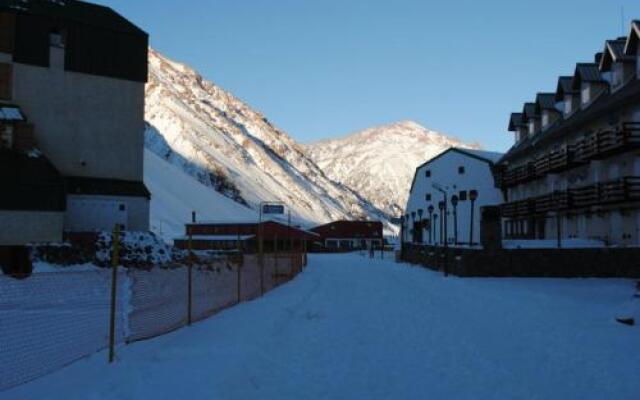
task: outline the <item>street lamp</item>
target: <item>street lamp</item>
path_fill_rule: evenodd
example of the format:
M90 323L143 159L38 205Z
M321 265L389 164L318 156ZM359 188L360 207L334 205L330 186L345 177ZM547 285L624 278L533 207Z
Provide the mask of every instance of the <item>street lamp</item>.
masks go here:
M411 233L412 237L411 239L411 243L415 243L416 242L415 221L416 217L416 213L417 212L413 211L411 213L411 218L412 222L411 227Z
M475 202L478 197L478 193L477 190L470 190L469 194L470 204L470 223L469 240L469 244L471 248L473 245L473 236L474 214L474 206Z
M418 209L417 211L419 219L419 224L418 224L420 232L419 239L420 239L420 243L423 243L422 234L423 236L422 218L423 213L423 209Z
M459 200L457 195L453 195L451 198L451 202L453 207L454 229L454 243L456 247L458 243L457 217L457 210L458 200Z
M401 244L400 251L400 259L403 260L404 260L404 250L403 252L404 246L404 225L405 219L403 214L400 218L401 225L400 236L400 246Z
M436 245L437 247L438 241L436 238L436 231L438 216L438 214L434 214L433 217L434 220L433 227L434 232L433 237L434 245Z
M434 209L433 205L429 205L427 211L428 209L429 217L429 244L432 244L432 230L434 226L433 217L433 213Z
M439 238L440 244L443 244L443 221L445 220L445 216L443 215L445 207L445 203L443 201L439 201L441 202L438 202L438 207L440 211L440 223Z

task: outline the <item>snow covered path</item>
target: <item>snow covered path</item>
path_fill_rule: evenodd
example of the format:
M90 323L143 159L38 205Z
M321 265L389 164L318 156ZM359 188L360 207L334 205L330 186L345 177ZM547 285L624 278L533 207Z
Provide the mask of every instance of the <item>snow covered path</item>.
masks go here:
M118 348L118 362L107 366L104 351L63 370L7 392L0 392L1 399L412 399L637 399L640 392L640 329L614 323L613 316L634 292L632 280L560 279L474 279L444 278L434 271L351 255L311 255L309 268L295 280L254 301L229 309L210 319L162 337Z

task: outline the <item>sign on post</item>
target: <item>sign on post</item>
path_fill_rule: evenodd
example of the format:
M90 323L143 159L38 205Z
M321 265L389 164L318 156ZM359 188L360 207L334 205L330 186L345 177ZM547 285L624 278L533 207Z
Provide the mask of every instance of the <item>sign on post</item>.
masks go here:
M285 209L284 205L280 204L263 204L262 207L262 214L284 214Z

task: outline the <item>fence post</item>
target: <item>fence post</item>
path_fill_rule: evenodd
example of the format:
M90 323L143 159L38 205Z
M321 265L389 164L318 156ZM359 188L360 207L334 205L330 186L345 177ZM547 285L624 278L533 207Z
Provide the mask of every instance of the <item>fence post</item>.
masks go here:
M264 243L263 239L264 233L263 225L261 222L258 228L259 232L259 258L258 256L260 275L260 280L261 296L265 295L264 294Z
M189 232L188 247L189 254L188 255L188 290L187 297L188 295L187 308L187 322L190 327L192 320L192 271L193 257L192 238L192 234L193 233Z
M274 286L276 286L278 282L279 277L278 270L278 239L277 234L274 238L274 272L272 278L272 279Z
M115 356L115 335L117 288L117 267L119 263L119 253L120 227L118 223L114 227L112 237L112 255L111 259L112 269L112 275L111 294L110 315L109 340L109 363L113 363Z
M237 302L240 303L241 301L241 268L243 260L239 231L238 232L238 237L237 241L238 251L237 277Z

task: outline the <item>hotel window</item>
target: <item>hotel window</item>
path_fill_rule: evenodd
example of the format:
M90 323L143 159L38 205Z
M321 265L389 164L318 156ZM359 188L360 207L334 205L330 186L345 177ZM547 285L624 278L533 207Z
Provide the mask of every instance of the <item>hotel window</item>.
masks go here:
M590 86L587 84L583 84L581 92L581 98L582 104L585 104L589 102L590 100Z
M427 177L431 177L431 172L430 170L426 170L425 172L425 176Z
M467 199L467 191L463 191L465 190L459 192L459 200L462 201L466 201Z
M425 198L426 200L427 201L431 201L431 198L432 200L431 194L426 194Z
M458 174L462 175L463 174L465 173L465 167L463 166L459 166L458 169Z

